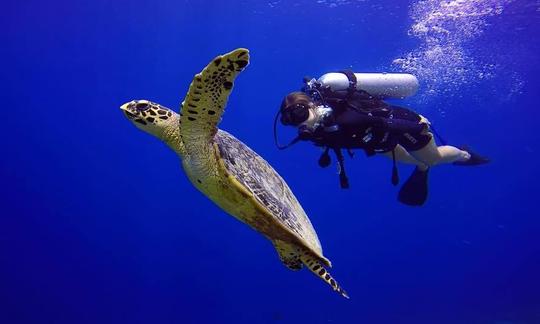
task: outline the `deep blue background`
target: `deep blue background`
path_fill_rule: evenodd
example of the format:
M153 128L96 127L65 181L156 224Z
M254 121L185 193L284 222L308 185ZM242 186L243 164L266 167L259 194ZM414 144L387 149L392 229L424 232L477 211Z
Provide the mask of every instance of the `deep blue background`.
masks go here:
M492 164L479 168L440 167L431 171L431 197L424 208L409 208L395 202L396 189L389 184L391 162L379 157L367 159L360 153L347 165L353 188L341 191L334 171L317 168L318 150L305 144L280 153L272 146L271 123L283 95L299 87L302 77L349 67L359 71L376 71L390 66L391 60L418 44L405 32L411 24L408 1L362 1L333 8L312 1L278 2L273 6L261 1L62 1L7 1L0 15L1 109L0 204L0 323L540 323L540 223L537 210L539 173L538 96L539 85L538 6L534 1L516 1L506 9L510 13L492 19L491 26L469 46L480 55L496 57L501 65L498 77L475 88L462 88L460 95L435 97L428 103L404 102L427 115L453 144L467 143L494 159ZM291 272L281 265L270 243L223 212L192 187L180 168L178 158L164 144L134 128L120 113L118 106L132 99L151 99L176 110L194 75L216 55L244 46L251 50L252 63L236 82L222 125L268 160L288 182L312 220L328 258L335 264L332 272L353 298L347 302L307 271ZM521 95L507 97L507 85L512 81L505 71L519 74L524 83ZM403 179L412 169L400 166Z

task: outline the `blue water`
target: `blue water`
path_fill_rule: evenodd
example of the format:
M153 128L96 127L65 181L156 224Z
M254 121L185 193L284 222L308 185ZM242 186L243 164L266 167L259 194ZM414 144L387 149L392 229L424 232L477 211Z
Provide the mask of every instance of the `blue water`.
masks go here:
M537 211L540 149L538 95L540 82L539 1L468 1L481 10L479 14L453 20L452 12L472 12L459 1L445 1L458 7L444 10L443 1L194 1L105 1L9 1L3 5L0 22L1 58L2 137L0 165L0 323L405 323L540 323L540 222ZM251 49L251 65L239 76L220 127L231 132L268 160L289 184L313 222L327 256L335 264L332 273L352 297L346 301L306 270L291 272L282 265L269 241L217 208L188 182L174 153L156 139L134 128L117 107L132 99L150 99L177 110L192 79L213 57L241 46ZM430 201L422 208L410 208L396 202L397 188L390 186L391 161L379 157L367 158L360 152L347 162L352 188L341 191L334 169L320 169L316 162L320 152L305 142L283 152L274 148L270 126L283 95L300 87L304 75L316 76L345 68L361 71L406 71L418 74L422 86L417 96L397 102L425 114L450 143L468 144L492 159L492 164L476 168L436 167L431 173ZM424 33L413 33L411 28L424 19L431 29ZM404 164L400 168L402 180L413 170ZM293 135L282 128L283 137ZM447 32L433 31L439 25Z

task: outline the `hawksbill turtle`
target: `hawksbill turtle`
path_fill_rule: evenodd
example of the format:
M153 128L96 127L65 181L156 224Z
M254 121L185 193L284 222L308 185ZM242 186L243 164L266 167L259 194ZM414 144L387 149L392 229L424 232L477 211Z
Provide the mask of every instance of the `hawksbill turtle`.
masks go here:
M332 277L325 267L331 267L330 261L323 256L320 242L314 229L305 212L282 177L261 157L246 145L227 132L217 128L223 113L235 79L249 63L249 53L247 49L239 48L229 53L216 57L202 71L194 77L179 114L159 104L146 100L136 100L123 104L121 108L127 118L138 128L159 138L178 154L181 159L183 167L189 179L195 187L225 211L262 234L272 242L276 249L282 262L291 270L298 270L305 266L343 296L348 298L347 294Z

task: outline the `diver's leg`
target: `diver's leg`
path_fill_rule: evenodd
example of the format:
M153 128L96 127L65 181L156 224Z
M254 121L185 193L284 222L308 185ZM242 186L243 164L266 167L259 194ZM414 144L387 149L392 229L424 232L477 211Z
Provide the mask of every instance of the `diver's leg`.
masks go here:
M466 151L461 150L453 146L446 145L444 146L437 146L433 138L431 138L427 145L419 150L409 152L414 158L425 163L430 166L432 166L443 163L450 163L458 161L466 161L470 158L470 154Z
M428 193L428 174L429 166L415 158L401 145L397 145L394 150L395 150L396 160L406 163L415 165L416 167L412 174L405 181L399 191L398 196L399 201L407 205L414 206L420 206L424 204L427 199ZM384 154L392 159L392 152L387 152Z
M428 167L426 164L420 161L415 158L400 145L398 143L394 149L395 153L396 161L403 163L410 164L412 164L416 166L423 171L427 169ZM392 151L389 151L382 154L389 158L392 159Z

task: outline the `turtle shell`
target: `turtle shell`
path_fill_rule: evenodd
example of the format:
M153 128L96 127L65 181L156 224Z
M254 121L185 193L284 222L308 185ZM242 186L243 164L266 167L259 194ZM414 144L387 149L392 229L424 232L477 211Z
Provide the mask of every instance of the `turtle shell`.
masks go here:
M265 160L243 143L227 132L219 129L214 139L219 149L221 157L228 172L236 178L246 189L252 193L254 197L261 205L265 207L274 220L282 225L299 239L303 243L313 251L322 257L322 249L316 233L308 217L296 198L284 180Z

